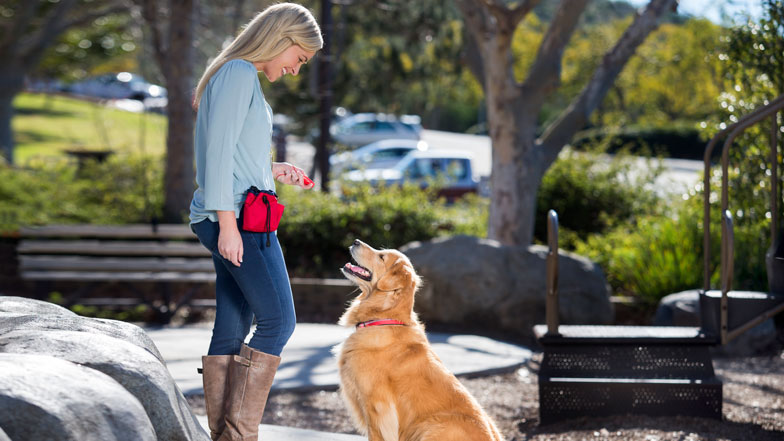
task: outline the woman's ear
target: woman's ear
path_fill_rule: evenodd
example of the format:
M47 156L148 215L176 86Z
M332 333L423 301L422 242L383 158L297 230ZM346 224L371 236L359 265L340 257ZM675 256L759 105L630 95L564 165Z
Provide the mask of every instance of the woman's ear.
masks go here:
M406 266L404 261L400 260L391 267L389 271L377 282L376 289L382 291L393 291L413 286L413 281L412 270Z

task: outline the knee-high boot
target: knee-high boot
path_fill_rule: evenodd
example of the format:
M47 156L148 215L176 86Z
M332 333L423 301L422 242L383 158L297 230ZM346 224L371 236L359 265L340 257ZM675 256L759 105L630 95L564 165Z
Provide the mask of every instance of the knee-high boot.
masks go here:
M234 356L229 364L229 391L226 403L225 428L218 441L258 441L258 431L274 376L280 363L280 357L254 350L247 346L243 345L239 356Z
M212 441L216 441L224 431L225 423L225 406L228 389L228 368L233 355L216 355L214 356L202 356L203 387L209 428Z

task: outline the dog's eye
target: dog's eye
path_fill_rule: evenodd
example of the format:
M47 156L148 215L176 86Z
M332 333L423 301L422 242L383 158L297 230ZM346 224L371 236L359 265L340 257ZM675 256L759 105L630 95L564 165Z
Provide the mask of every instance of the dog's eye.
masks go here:
M385 255L381 254L379 255L381 260L383 261L385 257Z

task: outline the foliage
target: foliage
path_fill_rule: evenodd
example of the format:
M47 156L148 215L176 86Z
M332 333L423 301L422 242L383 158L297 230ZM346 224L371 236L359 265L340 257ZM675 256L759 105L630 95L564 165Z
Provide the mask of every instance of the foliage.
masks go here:
M133 29L130 13L115 14L97 18L84 26L71 28L61 35L47 51L32 76L46 78L56 78L67 82L82 79L88 76L107 72L128 71L135 71L137 67L134 56L139 47L140 39L137 30Z
M647 38L627 65L610 91L593 119L597 126L638 124L652 126L666 125L678 120L697 121L715 113L715 98L721 90L721 75L718 64L710 55L714 53L722 28L704 19L690 19L681 24L664 24ZM595 62L599 62L600 58L594 57Z
M578 133L574 138L571 144L574 148L581 150L598 142L606 144L608 152L612 153L625 148L629 149L631 153L644 155L651 151L664 157L698 160L703 159L706 140L696 124L690 123L678 123L674 122L665 126L652 126L632 125L621 127L604 127L588 129Z
M645 213L655 212L659 201L652 189L652 184L660 169L650 160L651 164L643 170L634 163L635 159L625 154L610 156L598 151L584 153L566 149L545 175L537 195L537 205L535 237L539 242L546 242L547 213L551 208L558 213L561 232L560 247L572 250L577 239L584 239L593 234L603 234L619 224L624 224Z
M366 184L355 184L348 187L344 186L344 194L340 196L311 191L303 191L289 187L279 188L282 202L286 208L279 235L290 271L299 275L337 275L337 270L349 259L348 248L356 238L378 248L398 248L412 241L428 240L439 235L448 234L481 232L487 209L487 202L479 198L472 198L450 207L445 206L445 201L434 199L432 192L422 190L415 186L391 187L376 189Z
M81 169L66 160L52 161L29 161L27 168L18 168L5 165L0 166L0 230L9 231L25 225L65 224L72 223L117 224L148 222L152 216L158 216L162 206L162 164L159 158L132 156L116 156L103 163L88 162Z
M621 224L603 235L597 234L591 235L583 242L577 243L576 252L585 255L598 263L604 270L611 286L616 294L631 295L652 305L656 305L662 296L688 289L693 289L701 286L702 276L702 255L699 251L702 243L701 226L696 218L682 213L675 217L649 215L643 216L632 222Z

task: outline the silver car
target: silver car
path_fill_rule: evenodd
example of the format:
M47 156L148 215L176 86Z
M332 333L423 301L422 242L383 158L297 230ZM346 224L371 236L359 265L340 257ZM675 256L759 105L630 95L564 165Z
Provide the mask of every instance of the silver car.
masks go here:
M386 168L393 166L409 153L413 151L426 151L430 148L425 141L420 140L398 139L388 139L369 144L352 151L348 151L335 154L330 157L330 168L333 174L338 175L348 171L359 169Z
M407 182L414 183L424 188L434 182L439 185L438 194L452 200L457 198L467 193L477 193L479 188L479 179L473 175L472 160L473 156L463 151L441 150L420 151L416 150L409 153L395 165L389 168L377 168L351 171L343 175L344 179L350 182L368 182L372 185L400 185Z
M331 126L330 133L334 140L349 147L360 146L386 139L403 139L420 140L422 127L420 117L412 115L404 115L399 118L392 115L365 113L360 113L343 118Z

